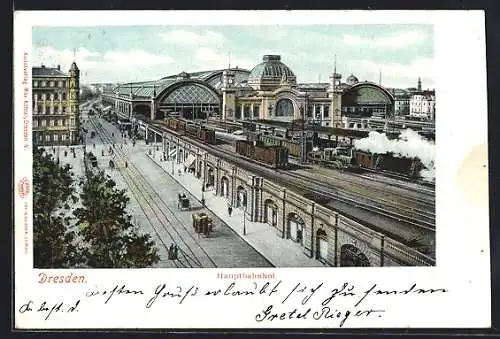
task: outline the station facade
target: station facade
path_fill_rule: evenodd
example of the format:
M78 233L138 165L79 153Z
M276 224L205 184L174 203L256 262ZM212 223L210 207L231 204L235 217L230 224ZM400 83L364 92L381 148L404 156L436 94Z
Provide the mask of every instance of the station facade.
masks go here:
M106 108L122 118L131 120L136 114L143 115L152 120L160 119L168 115L178 115L187 119L203 119L209 117L215 117L224 120L256 120L263 119L285 121L304 119L326 127L347 127L346 119L374 118L383 118L394 115L394 97L387 89L375 83L366 81L361 82L352 74L342 83L342 75L335 72L330 74L328 83L299 83L295 74L281 59L281 55L264 55L262 61L251 70L236 68L189 73L183 72L154 81L141 82L122 84L103 93L103 100Z

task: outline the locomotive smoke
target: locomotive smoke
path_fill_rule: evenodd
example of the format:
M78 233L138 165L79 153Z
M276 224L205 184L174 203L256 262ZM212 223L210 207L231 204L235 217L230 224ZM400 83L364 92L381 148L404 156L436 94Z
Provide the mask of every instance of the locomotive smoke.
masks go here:
M435 177L435 167L434 163L435 159L435 144L425 139L416 132L410 129L407 129L401 133L398 139L391 140L387 138L386 134L373 131L368 134L370 135L366 138L354 141L354 147L359 150L380 154L393 153L394 156L399 157L419 158L422 163L425 167L420 173L420 174L424 180L432 181Z

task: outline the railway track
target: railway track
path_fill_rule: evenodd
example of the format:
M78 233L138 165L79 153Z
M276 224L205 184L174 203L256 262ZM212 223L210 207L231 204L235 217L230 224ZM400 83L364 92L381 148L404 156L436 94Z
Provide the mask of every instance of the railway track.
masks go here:
M314 178L323 178L323 180L319 179L320 182L332 189L340 189L343 194L353 199L357 196L363 197L363 200L371 202L379 207L384 207L395 212L399 211L411 217L413 215L420 217L429 222L435 224L435 203L426 199L421 199L413 196L409 197L395 192L390 192L390 196L397 197L397 201L382 197L388 194L384 187L378 187L370 186L369 188L356 180L345 178L345 176L339 177L335 177L318 172L314 172ZM304 179L308 179L308 176L301 174L297 174L289 172L288 175L299 175ZM344 187L346 182L348 183L348 188Z
M296 181L292 185L299 185L303 189L307 189L312 190L315 195L353 205L368 211L373 212L398 221L406 223L412 226L424 229L428 231L435 231L435 217L426 214L421 211L411 210L410 213L417 214L420 218L415 218L407 214L407 209L392 208L389 210L386 205L381 207L379 202L373 199L346 194L344 191L338 190L335 186L323 183L319 184L311 182L310 178L294 173L287 173L283 174L294 179Z
M365 174L350 173L351 176L369 180L377 182L383 184L389 184L393 186L410 190L410 191L420 193L426 195L431 201L435 201L435 189L425 188L421 183L417 183L409 182L411 184L419 185L420 187L411 186L411 187L406 184L399 183L390 177L386 177L386 179L378 178L375 176L381 174L374 171L369 171L376 175L374 176L369 176ZM392 182L388 182L392 179Z
M168 251L168 247L164 239L165 235L178 247L181 255L179 260L174 260L176 267L193 268L218 267L180 219L174 214L179 212L171 208L144 177L138 168L133 164L129 162L128 167L123 166L127 155L119 148L114 146L115 160L119 162L121 166L116 167L131 190L149 222L160 240L164 248ZM91 122L103 143L113 143L114 140L109 136L109 132L99 125L92 119ZM190 244L185 240L189 240Z
M310 177L305 176L288 171L280 170L271 172L275 177L277 172L282 175L281 180L288 176L292 180L286 180L288 186L295 186L299 188L303 191L310 191L314 194L329 199L337 200L390 218L400 222L404 222L414 227L434 232L435 230L435 216L431 214L426 214L426 211L417 209L408 211L411 214L419 214L419 219L399 213L403 211L391 211L386 209L386 207L381 207L373 200L366 199L365 203L358 198L360 197L355 197L339 190L331 185L329 190L326 195L323 185L319 185L311 182ZM216 150L226 154L223 156L227 159L236 157L234 153L220 148ZM253 164L246 167L252 167L251 171L261 171L262 173L263 168ZM250 163L245 157L237 157L239 159L244 160ZM312 189L312 185L317 188ZM238 163L237 160L232 162ZM297 181L303 182L298 183Z
M359 206L363 204L369 204L379 210L384 209L393 214L384 213L380 213L386 216L391 216L401 220L409 221L413 225L417 227L419 223L423 223L422 227L435 228L435 208L434 197L429 195L428 198L420 198L413 195L410 197L394 192L390 192L393 196L397 196L397 200L391 200L380 197L375 197L374 193L382 196L388 194L383 188L379 188L372 186L369 189L364 185L353 178L349 179L345 175L341 177L332 177L321 173L321 169L317 169L312 175L336 194L336 198L345 198L341 201ZM305 180L309 181L311 177L306 174L290 172L289 171L277 170L285 176L291 176L298 180ZM390 185L390 183L379 181L379 183L385 186ZM407 187L400 185L401 188L407 189ZM349 183L348 187L345 186L345 182ZM337 184L331 184L333 180Z
M237 155L233 152L220 148L215 148L193 139L187 139L183 136L169 130L165 130L175 135L181 140L188 141L201 149L208 151L240 167L248 170L258 175L269 178L278 182L286 182L286 186L292 189L296 189L300 192L308 192L314 195L322 197L329 200L339 201L349 205L390 219L397 223L404 224L412 228L427 232L435 233L435 225L432 216L424 216L419 219L393 211L389 211L385 208L374 205L373 202L365 201L364 202L347 196L338 190L330 189L325 192L324 185L312 184L310 177L299 176L292 174L288 171L273 170L257 165L245 157ZM339 210L342 214L355 220L360 219L346 211ZM370 228L382 229L378 226L365 222L364 224Z

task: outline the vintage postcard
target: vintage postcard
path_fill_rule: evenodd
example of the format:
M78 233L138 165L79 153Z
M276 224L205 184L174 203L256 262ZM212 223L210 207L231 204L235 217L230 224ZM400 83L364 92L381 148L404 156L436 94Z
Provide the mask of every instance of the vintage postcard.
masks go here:
M485 32L483 11L167 11L137 12L103 11L15 12L14 29L15 267L14 327L20 329L160 328L165 329L240 328L387 328L490 327L490 283Z

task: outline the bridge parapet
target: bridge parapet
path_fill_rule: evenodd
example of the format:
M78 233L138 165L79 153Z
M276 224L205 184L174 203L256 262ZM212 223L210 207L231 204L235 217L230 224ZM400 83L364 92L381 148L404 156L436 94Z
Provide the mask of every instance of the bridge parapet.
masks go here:
M341 215L338 217L338 230L337 234L338 240L338 245L336 249L337 253L337 257L341 257L342 246L347 245L353 246L360 250L368 259L371 266L381 266L382 261L381 257L382 249L382 234L379 233L359 223Z
M395 241L391 239L385 239L384 246L384 250L385 254L391 257L397 261L405 265L422 266L435 266L435 260L415 250Z

